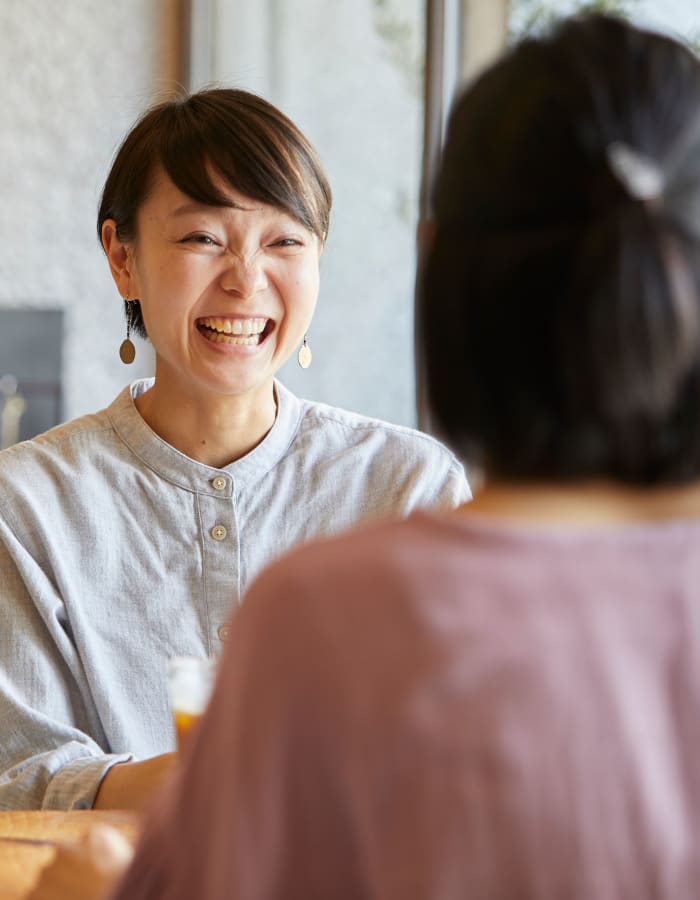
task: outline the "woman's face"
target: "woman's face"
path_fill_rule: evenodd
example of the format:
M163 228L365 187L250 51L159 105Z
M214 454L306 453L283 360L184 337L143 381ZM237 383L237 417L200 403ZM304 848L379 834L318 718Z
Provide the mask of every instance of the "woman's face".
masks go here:
M138 213L136 239L125 247L129 297L140 299L145 326L156 353L158 380L186 393L206 391L236 396L270 388L275 374L302 341L310 323L318 295L321 242L289 213L242 195L221 180L216 184L231 201L231 207L215 207L195 202L176 187L164 173L157 174L154 187Z

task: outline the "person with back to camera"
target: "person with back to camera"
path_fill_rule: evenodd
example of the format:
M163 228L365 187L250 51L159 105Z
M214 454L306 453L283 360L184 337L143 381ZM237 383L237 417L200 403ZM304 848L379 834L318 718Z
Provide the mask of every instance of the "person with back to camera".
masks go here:
M309 365L307 333L318 294L319 260L329 228L330 188L313 148L290 120L264 100L241 90L212 89L149 109L123 141L105 185L99 212L98 231L119 293L126 299L127 336L120 351L125 362L134 359L130 332L147 333L155 350L155 380L136 381L104 411L73 421L0 455L0 720L0 808L139 806L172 765L174 737L166 690L166 663L171 656L215 656L227 634L223 623L258 569L294 545L369 519L405 514L422 505L456 506L470 496L462 467L451 453L430 436L321 404L298 400L274 376L299 346L299 363Z
M483 469L486 482L472 503L452 512L424 512L301 548L260 574L237 612L211 704L180 772L161 797L132 865L111 899L294 900L696 900L700 888L700 61L679 43L605 16L564 21L551 35L522 42L467 89L452 111L435 197L436 234L422 270L421 334L431 412L452 445ZM54 879L86 871L83 851L61 853L30 900L52 900Z

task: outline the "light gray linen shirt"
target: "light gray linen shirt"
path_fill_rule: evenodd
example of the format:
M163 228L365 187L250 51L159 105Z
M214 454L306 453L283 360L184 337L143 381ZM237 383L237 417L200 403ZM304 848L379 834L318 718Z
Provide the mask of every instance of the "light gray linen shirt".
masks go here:
M114 763L156 755L175 747L166 687L166 660L175 655L216 656L225 638L228 613L260 568L303 540L334 533L370 518L401 515L423 506L454 507L470 497L462 466L444 446L421 433L321 404L300 400L277 382L278 415L263 443L233 464L218 470L192 460L161 440L139 415L132 399L152 385L147 379L124 389L107 409L75 420L0 453L0 808L91 808L102 777Z

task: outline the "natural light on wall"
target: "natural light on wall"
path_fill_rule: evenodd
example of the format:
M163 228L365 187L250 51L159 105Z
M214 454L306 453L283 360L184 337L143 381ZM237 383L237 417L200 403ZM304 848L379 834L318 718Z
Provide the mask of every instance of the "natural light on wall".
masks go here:
M511 39L515 39L525 33L535 31L549 23L554 15L565 15L580 11L593 10L606 11L624 15L637 25L667 32L693 46L696 50L700 48L700 3L695 0L614 0L510 0L510 29Z

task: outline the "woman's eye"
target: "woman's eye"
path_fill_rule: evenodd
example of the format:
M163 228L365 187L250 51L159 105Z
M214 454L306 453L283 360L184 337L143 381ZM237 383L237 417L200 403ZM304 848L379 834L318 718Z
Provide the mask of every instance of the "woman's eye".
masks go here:
M281 247L300 247L304 245L300 240L293 238L283 238L273 242L272 246Z
M197 243L206 246L216 246L216 241L211 236L203 234L193 234L186 236L183 240L184 243Z

